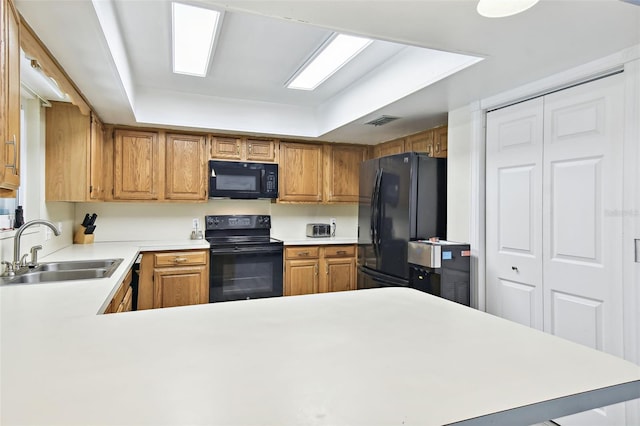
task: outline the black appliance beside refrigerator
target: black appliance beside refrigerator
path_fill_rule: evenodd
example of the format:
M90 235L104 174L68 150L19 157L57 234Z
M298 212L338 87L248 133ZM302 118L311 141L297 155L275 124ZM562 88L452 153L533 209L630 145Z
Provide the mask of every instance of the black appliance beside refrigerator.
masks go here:
M392 286L409 286L409 265L407 257L409 241L438 237L445 240L446 234L446 159L434 158L418 153L405 153L370 160L362 163L360 170L358 222L358 289Z

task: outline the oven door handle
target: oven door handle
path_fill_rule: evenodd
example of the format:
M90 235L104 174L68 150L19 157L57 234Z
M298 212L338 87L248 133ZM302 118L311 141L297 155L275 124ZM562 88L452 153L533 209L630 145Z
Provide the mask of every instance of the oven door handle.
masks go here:
M264 247L232 247L210 248L211 255L240 254L247 254L258 253L262 254L267 253L283 253L283 246L271 247L266 246Z

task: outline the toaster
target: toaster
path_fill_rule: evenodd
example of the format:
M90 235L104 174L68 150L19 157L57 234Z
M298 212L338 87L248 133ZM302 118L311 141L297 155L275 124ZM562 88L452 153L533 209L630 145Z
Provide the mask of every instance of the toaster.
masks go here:
M306 233L307 237L331 237L331 224L315 223L311 223L306 225Z

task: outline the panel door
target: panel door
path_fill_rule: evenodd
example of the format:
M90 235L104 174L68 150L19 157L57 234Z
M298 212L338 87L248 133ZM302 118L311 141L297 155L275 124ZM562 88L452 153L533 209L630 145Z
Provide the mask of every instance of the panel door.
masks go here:
M415 135L409 136L407 139L408 151L418 152L425 153L430 156L433 156L434 146L434 130L429 130Z
M322 201L323 164L322 157L322 145L295 143L281 143L280 150L279 200L286 201L318 202Z
M163 268L154 270L154 297L153 308L161 308L190 305L208 302L208 294L205 293L208 288L208 283L206 283L206 266L191 266L193 267Z
M91 117L91 126L90 145L89 149L90 153L90 161L89 192L89 199L94 200L104 200L104 177L103 162L104 140L104 129L103 125L97 117L92 112Z
M246 148L246 158L248 161L267 162L275 162L275 142L272 140L267 140L248 138L245 140Z
M538 329L543 329L542 300L542 210L543 100L539 98L487 113L486 222L487 276L487 312Z
M284 292L285 296L309 294L317 293L319 289L319 259L309 259L307 260L287 260L285 263L285 287Z
M241 160L242 156L241 149L241 139L233 137L212 137L211 142L211 159Z
M324 292L356 290L356 279L355 258L329 258L324 259L325 279L325 289L320 290Z
M622 239L623 231L622 202L623 198L622 149L624 121L623 75L617 75L545 96L544 145L544 266L545 331L590 347L618 356L623 357L623 251ZM585 424L611 425L624 424L623 404L605 408L559 420L562 425Z
M6 130L3 148L5 165L0 181L0 188L14 190L18 188L20 184L19 168L20 164L20 42L19 34L20 30L20 17L12 1L5 3L6 23L5 61L6 73L4 82L6 90Z
M154 132L148 132L125 130L116 130L115 137L114 162L114 199L133 200L154 200L159 198L158 190L159 182L159 158L158 135Z
M165 198L173 200L207 200L205 187L206 179L206 145L204 136L167 134L166 137L166 181Z
M330 202L358 203L359 177L360 167L361 163L367 159L368 148L365 146L350 146L338 145L334 146L328 145L325 148L325 166L326 174L324 178L325 201Z

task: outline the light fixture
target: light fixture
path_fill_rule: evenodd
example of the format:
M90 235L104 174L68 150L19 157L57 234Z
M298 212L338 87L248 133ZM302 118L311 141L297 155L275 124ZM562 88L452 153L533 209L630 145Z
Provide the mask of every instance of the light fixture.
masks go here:
M39 76L40 76L42 81L51 89L60 100L65 100L67 95L63 93L58 84L53 78L45 74L40 65L36 59L31 59L31 67L37 71Z
M189 5L173 2L172 7L173 64L173 72L177 73L203 77L206 76L221 17L221 12Z
M484 17L496 18L510 16L524 11L535 5L540 0L479 0L477 7L477 12Z
M335 33L331 36L293 76L286 85L289 89L308 90L313 90L337 71L357 55L373 41L366 38Z

